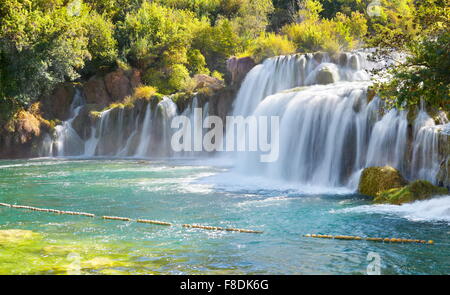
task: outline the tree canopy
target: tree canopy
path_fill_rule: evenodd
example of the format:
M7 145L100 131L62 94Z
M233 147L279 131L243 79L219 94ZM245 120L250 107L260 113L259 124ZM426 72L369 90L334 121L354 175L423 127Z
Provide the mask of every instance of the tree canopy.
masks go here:
M49 92L60 82L86 79L99 72L125 65L140 69L145 85L155 87L162 95L192 89L192 77L196 74L208 74L220 77L226 75L226 60L231 56L249 55L260 61L271 56L299 52L326 51L333 53L364 47L378 48L377 56L385 58L393 51L406 52L406 62L390 70L390 83L380 83L379 90L394 106L413 105L422 100L441 108L448 107L449 81L449 41L449 10L446 0L395 0L194 0L2 0L0 6L0 123L18 108L28 106Z

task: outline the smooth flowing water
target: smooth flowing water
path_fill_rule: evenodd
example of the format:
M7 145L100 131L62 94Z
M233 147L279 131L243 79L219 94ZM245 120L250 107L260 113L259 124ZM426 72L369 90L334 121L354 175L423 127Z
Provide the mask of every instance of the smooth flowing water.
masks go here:
M446 274L449 270L450 236L450 196L404 206L372 205L368 199L345 190L327 189L313 191L300 185L270 182L263 178L248 178L230 171L224 163L191 160L144 161L111 159L104 158L95 160L41 159L0 161L0 202L124 217L155 219L180 225L184 223L263 230L263 234L252 234L208 231L119 221L105 221L101 219L45 213L0 207L0 230L14 229L31 230L39 235L30 240L18 242L0 240L0 274L63 274L73 270L73 263L78 261L83 273L102 274L364 274L368 265L367 256L370 251L381 255L383 274ZM305 238L303 234L313 233L405 238L435 240L435 245L377 243L364 241L345 241Z
M422 106L413 124L413 132L409 133L408 111L389 110L385 108L382 100L369 91L371 83L369 71L378 66L367 61L365 52L355 52L342 55L338 59L333 61L326 55L302 55L282 56L269 59L252 69L246 77L234 102L233 115L237 116L276 117L280 119L279 143L280 155L277 161L269 163L261 163L260 154L246 152L235 155L237 169L242 173L262 176L314 186L345 187L356 190L361 170L367 167L390 165L400 170L403 175L410 180L423 179L434 182L440 166L445 157L439 154L438 136L443 125L437 126ZM243 135L241 139L249 141L257 136L253 133ZM227 130L232 136L236 136L235 130ZM448 123L448 119L442 118L442 124Z

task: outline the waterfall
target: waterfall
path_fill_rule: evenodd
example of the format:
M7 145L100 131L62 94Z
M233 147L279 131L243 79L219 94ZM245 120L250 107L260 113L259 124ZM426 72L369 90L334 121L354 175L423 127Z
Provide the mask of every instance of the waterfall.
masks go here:
M413 149L412 162L410 174L410 177L420 179L424 179L433 181L438 173L440 168L439 149L439 132L441 131L440 126L437 126L434 121L426 112L422 105L414 123L414 134Z
M84 145L83 141L78 134L74 129L72 125L73 122L85 104L85 102L80 90L76 87L75 92L70 108L70 118L62 123L62 124L55 127L56 138L53 144L55 147L57 156L64 156L68 154L74 154L76 155L84 153L81 149ZM48 149L49 155L53 155L53 148Z
M340 76L343 80L352 81L357 81L368 80L369 76L365 70L361 68L361 64L367 63L362 55L358 54L353 55L343 54L339 61L340 66L330 62L330 58L325 54L307 54L305 55L294 55L282 56L266 59L263 64L255 66L247 75L239 91L233 107L233 115L240 115L247 116L253 113L257 106L265 97L279 92L285 90L308 85L312 85L326 73L331 73L333 79L338 81Z
M388 165L398 168L408 179L424 179L435 182L442 158L439 152L439 133L443 126L437 125L422 106L413 122L408 122L408 111L385 108L383 101L376 96L369 95L370 77L369 71L377 66L366 59L368 52L358 51L333 57L323 53L281 56L267 59L248 73L233 103L232 112L233 116L280 117L279 141L280 147L278 161L262 164L259 152L237 152L232 154L237 172L247 175L258 175L306 185L333 187L345 186L355 189L362 169L366 167ZM200 105L197 97L181 112L171 97L167 96L158 101L141 101L133 107L117 107L103 111L87 128L83 140L72 126L85 104L82 93L77 89L70 109L71 117L56 128L56 134L53 141L47 136L42 142L41 155L93 157L97 156L142 158L151 157L192 157L205 156L206 152L173 152L170 143L175 130L170 127L172 119L177 115L184 115L190 119L192 129L184 131L202 137L206 132L201 119L209 114L208 103L203 103L203 113L196 108ZM230 135L236 136L235 130L226 130L225 142ZM448 122L447 117L440 115L443 124ZM244 132L243 137L255 136ZM249 138L239 138L249 143Z
M169 97L164 97L156 106L152 107L152 103L148 102L144 108L143 114L139 114L139 109L135 108L122 108L120 107L106 110L101 112L95 126L91 127L91 137L83 143L84 150L83 157L101 156L122 157L135 157L139 158L157 156L170 156L170 138L171 134L170 121L178 112L176 105Z
M149 147L151 139L151 130L152 118L154 113L151 110L151 104L148 104L146 111L145 118L143 124L143 128L140 137L140 141L136 154L138 156L144 156L147 154Z
M440 163L436 128L432 119L422 109L414 124L414 134L412 140L412 153L409 149L409 140L407 111L385 110L383 103L378 97L369 99L370 76L367 71L375 66L367 61L363 52L345 54L333 59L325 55L318 59L311 55L297 55L272 58L257 66L249 73L244 81L233 106L233 115L256 116L280 116L280 154L278 160L272 163L260 163L258 152L245 152L237 153L235 162L237 171L244 174L259 175L307 185L332 187L345 186L355 189L361 170L366 167L390 165L398 169L409 179L426 179L434 182Z

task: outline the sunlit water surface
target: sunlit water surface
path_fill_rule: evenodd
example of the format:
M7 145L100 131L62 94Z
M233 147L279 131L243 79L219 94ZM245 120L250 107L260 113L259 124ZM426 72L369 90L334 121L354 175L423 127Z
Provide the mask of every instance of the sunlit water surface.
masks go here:
M95 160L32 159L0 161L0 202L63 210L88 212L101 216L105 215L160 220L178 225L170 227L119 221L106 221L99 218L60 215L0 207L0 230L18 229L31 230L37 234L30 239L21 241L0 241L0 274L70 274L79 264L82 274L364 274L368 265L367 254L375 251L382 259L382 274L447 274L450 268L450 196L405 206L372 206L370 200L342 189L311 188L279 183L271 183L263 179L249 178L231 173L227 167L204 162L183 160L153 161L99 159ZM389 244L361 241L345 241L307 238L302 236L308 233L378 237L390 237L435 240L435 245L405 244ZM262 230L264 234L253 234L186 229L180 226L185 223Z

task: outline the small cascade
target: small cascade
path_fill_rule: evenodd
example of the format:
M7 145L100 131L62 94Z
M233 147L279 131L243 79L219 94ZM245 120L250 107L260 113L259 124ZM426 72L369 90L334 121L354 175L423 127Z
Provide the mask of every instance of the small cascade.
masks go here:
M418 114L414 123L414 138L413 143L412 162L409 176L414 179L423 179L431 181L435 180L440 168L439 149L439 138L440 126L437 126L434 121L426 112L423 106L422 106Z
M164 97L157 105L154 116L155 117L154 122L151 126L150 134L147 136L150 140L149 149L150 150L146 152L146 156L167 157L174 155L171 148L171 138L174 131L171 127L171 122L174 116L178 115L178 109L176 105L170 97Z
M187 128L183 130L183 138L187 138L192 134L191 151L187 151L179 152L176 156L195 157L204 155L202 141L203 143L203 137L207 130L203 128L204 120L209 114L209 102L205 103L203 107L199 106L198 97L194 95L192 102L185 110L182 115L188 118L191 124L190 129Z
M83 156L87 157L98 156L124 157L135 157L139 158L157 156L166 156L170 155L170 141L171 131L170 124L171 120L178 112L176 105L169 97L164 97L159 103L155 105L150 102L146 103L143 108L144 112L140 112L140 108L115 108L103 111L96 123L91 129L91 137L83 143L84 151Z
M72 124L75 119L85 104L85 102L81 92L77 87L70 107L70 119L55 127L56 138L53 144L57 156L76 155L83 154L84 141L80 137L73 127ZM48 150L49 154L47 155L53 155L53 147Z
M151 141L151 129L153 118L154 113L151 110L151 104L148 104L146 111L145 118L143 124L143 128L140 137L139 144L138 148L136 152L136 156L144 157L148 152L150 143Z
M38 153L39 157L45 157L52 156L53 154L53 141L50 135L49 134L45 134L39 149Z

